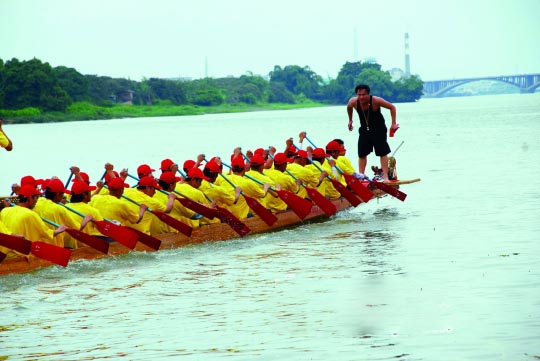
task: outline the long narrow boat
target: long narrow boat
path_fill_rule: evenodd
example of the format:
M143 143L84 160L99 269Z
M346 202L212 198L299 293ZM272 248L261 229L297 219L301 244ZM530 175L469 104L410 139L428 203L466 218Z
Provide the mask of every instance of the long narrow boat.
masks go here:
M237 238L238 234L225 223L216 223L193 229L193 234L189 237L181 233L171 233L154 236L162 241L160 249L169 249L207 242L222 241ZM292 210L285 211L276 214L278 221L270 227L257 216L243 220L246 225L251 229L251 234L255 234L273 231L300 224L307 221L312 221L329 218L322 209L314 204L311 211L302 222ZM82 259L95 259L125 254L135 251L155 252L155 250L143 244L138 242L134 251L116 242L111 242L108 253L104 254L88 246L83 246L72 251L70 262ZM28 257L24 256L19 258L11 259L0 262L0 276L17 273L25 273L40 268L54 266L56 265L50 262L33 256ZM331 200L338 212L353 207L345 198ZM413 180L388 182L387 184L394 186L413 183L421 180L415 179ZM385 193L377 192L374 196L379 197L385 196Z
M160 249L165 249L176 248L206 242L222 241L237 238L238 234L230 227L226 224L222 223L216 223L203 226L194 229L192 235L189 237L181 233L171 233L158 235L154 236L162 241ZM257 216L246 219L243 221L251 230L250 234L254 234L278 230L287 227L302 223L293 211L289 210L275 214L279 220L270 227ZM23 273L32 271L38 268L54 266L51 262L32 256L6 260L0 263L0 276L16 273ZM84 246L73 250L70 258L70 262L82 259L96 259L106 257L122 255L133 251L126 247L116 242L111 242L108 253L104 254L88 246ZM318 206L314 205L311 210L310 214L302 222L328 218L328 217ZM350 208L351 204L345 199L332 200L338 211ZM155 250L139 242L134 251L139 251L154 252Z

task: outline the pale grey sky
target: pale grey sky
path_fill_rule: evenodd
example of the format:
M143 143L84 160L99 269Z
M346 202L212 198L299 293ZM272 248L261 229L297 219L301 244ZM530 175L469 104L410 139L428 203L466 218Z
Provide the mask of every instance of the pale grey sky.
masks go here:
M409 32L411 72L426 80L526 73L540 73L540 0L418 0L334 1L278 0L269 1L241 0L155 0L151 1L119 0L0 0L0 58L26 60L35 57L54 66L62 65L75 68L81 73L121 77L140 80L144 77L205 77L205 58L209 77L238 76L250 72L266 76L276 65L306 65L321 76L334 78L345 61L355 61L354 33L356 28L358 58L374 57L385 70L404 67L404 33Z

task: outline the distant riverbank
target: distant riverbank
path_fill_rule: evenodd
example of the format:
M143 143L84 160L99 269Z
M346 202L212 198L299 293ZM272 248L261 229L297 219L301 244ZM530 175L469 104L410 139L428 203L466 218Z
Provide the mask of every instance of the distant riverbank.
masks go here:
M0 115L4 120L4 124L15 124L36 123L59 122L105 119L126 118L151 117L195 115L223 113L230 113L245 112L267 110L284 110L302 108L319 107L323 107L328 105L314 102L306 102L294 104L276 103L268 103L252 105L250 104L224 104L216 106L172 105L116 105L108 107L97 106L93 104L84 102L78 102L71 105L66 112L43 112L36 108L27 108L19 110L0 110Z

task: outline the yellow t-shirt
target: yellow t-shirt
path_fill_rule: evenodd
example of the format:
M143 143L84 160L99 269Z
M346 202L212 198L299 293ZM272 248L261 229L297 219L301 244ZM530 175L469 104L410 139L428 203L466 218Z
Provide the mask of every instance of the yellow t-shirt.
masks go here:
M0 252L6 254L6 260L20 257L22 254L8 248L1 246L0 247ZM11 233L4 224L0 221L0 233L11 235Z
M9 231L11 234L23 236L26 239L32 241L39 241L63 247L63 244L53 238L53 230L48 227L42 220L38 214L32 210L21 206L15 206L13 207L4 208L0 213L0 220Z
M198 220L192 220L191 218L195 212L189 209L184 207L179 201L174 201L172 211L168 214L172 217L194 228L199 226ZM168 226L165 222L161 222L159 229L151 230L158 233L154 233L152 234L169 233L179 233L175 228ZM168 195L157 191L153 198L157 200L166 206L168 202Z
M232 174L226 176L234 185L229 184L222 176L223 181L222 184L226 189L230 189L232 193L235 192L235 188L236 186L240 187L245 194L254 198L258 198L258 201L263 201L264 193L258 185L251 181L247 179L237 175ZM227 208L231 211L237 218L242 219L248 218L251 212L249 207L244 197L245 196L240 195L236 203L234 203ZM250 194L251 192L259 196L254 196ZM246 191L247 188L250 191Z
M68 207L77 211L85 216L89 214L92 216L95 221L103 221L103 217L98 209L89 205L89 204L82 202L78 202L76 203L70 203L66 205ZM95 236L105 236L101 233L100 233L96 226L93 222L89 222L85 227L83 231L88 234ZM78 225L78 230L80 227L80 225L83 219L80 215L70 211L71 216Z
M144 204L154 211L165 212L166 206L158 200L151 197L135 188L126 188L124 191L124 195L134 201L140 204ZM139 223L129 222L127 225L147 234L159 234L162 227L162 221L154 215L147 211L144 213L143 217ZM140 206L128 201L129 205L133 211L138 213Z
M99 195L93 196L89 204L93 207L99 210L102 216L107 219L116 221L125 226L131 223L136 223L139 217L138 210L134 211L130 206L130 203L126 200L117 198L111 195L103 195Z
M287 209L287 204L280 199L277 195L275 196L271 190L265 195L265 206L273 212L283 211ZM275 182L269 177L257 171L250 170L245 174L249 176L256 179L263 183L267 183L271 185L271 187L275 188ZM261 185L254 181L246 177L251 181L257 184L262 189L263 185Z
M203 192L193 187L187 183L177 183L176 187L176 191L180 193L191 200L202 204L210 207L210 201L205 197ZM218 223L221 221L217 218L211 219L206 218L202 218L198 221L202 224Z
M34 211L44 218L59 224L63 224L69 228L78 230L81 225L75 222L69 211L62 206L46 198L42 198L41 206L36 210L34 207ZM69 248L77 248L77 240L71 237L67 232L63 232L55 237L57 241L58 245ZM57 227L48 223L45 224L54 231Z
M352 175L355 171L354 167L353 167L351 162L347 157L343 156L339 156L336 160L336 164L345 174ZM339 181L344 185L346 185L347 184L344 176L340 173L339 177Z
M9 141L3 132L3 131L0 130L0 147L5 148L8 146L9 142Z

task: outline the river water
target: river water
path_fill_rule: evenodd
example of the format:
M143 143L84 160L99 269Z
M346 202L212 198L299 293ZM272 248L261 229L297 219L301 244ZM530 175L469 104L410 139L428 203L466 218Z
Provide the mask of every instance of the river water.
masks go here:
M409 195L403 203L389 196L341 213L327 221L276 232L227 241L149 253L136 253L102 260L73 262L65 269L57 267L0 278L0 360L86 360L109 359L140 360L180 359L185 360L532 360L540 358L540 166L540 93L422 100L412 104L396 104L401 128L389 142L393 149L405 141L396 155L400 179L422 178L421 182L401 187ZM92 121L57 124L5 125L16 150L0 154L0 189L8 195L11 184L27 173L43 179L55 175L66 180L71 165L79 165L94 181L102 175L105 161L135 171L138 164L147 163L157 169L161 160L169 157L179 163L200 153L227 157L237 144L245 149L275 145L282 150L286 138L306 129L311 140L322 146L335 136L344 139L354 162L356 133L348 133L345 106L311 109L197 116ZM368 163L373 166L378 160L372 156Z

